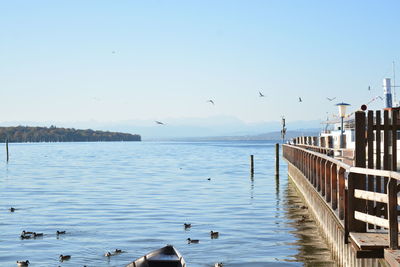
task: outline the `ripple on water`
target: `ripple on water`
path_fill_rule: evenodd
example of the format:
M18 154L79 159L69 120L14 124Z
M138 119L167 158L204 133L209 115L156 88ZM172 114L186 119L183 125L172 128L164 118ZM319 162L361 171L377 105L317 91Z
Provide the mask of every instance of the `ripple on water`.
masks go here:
M0 266L14 266L16 260L29 260L33 266L50 267L61 265L58 259L59 254L72 255L71 261L62 262L62 266L122 266L141 256L166 244L172 244L178 248L190 266L211 266L216 262L224 262L226 266L270 266L335 265L328 250L307 210L298 208L304 204L291 183L283 175L277 185L273 172L274 164L274 144L267 142L147 142L135 143L126 143L10 144L13 156L9 164L3 164L3 174L0 185L0 217ZM27 240L19 239L22 230L46 233L42 238ZM248 157L251 153L256 156L256 174L251 180L248 171ZM128 251L112 258L105 257L104 253L118 248ZM218 239L210 239L210 230L221 232ZM187 244L188 237L200 240L200 244ZM192 229L184 230L183 222L192 222ZM68 234L57 236L56 230L65 230ZM12 206L20 209L13 213L7 210ZM306 221L299 223L303 216L307 216Z

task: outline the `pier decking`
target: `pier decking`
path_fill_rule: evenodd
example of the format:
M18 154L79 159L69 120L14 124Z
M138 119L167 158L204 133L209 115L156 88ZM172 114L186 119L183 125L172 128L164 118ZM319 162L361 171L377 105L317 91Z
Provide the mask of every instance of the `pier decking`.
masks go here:
M399 127L397 110L389 112L384 110L384 124L381 125L380 111L376 111L375 115L369 110L367 118L364 112L355 112L355 151L336 150L331 147L331 142L313 137L305 137L296 138L292 144L283 145L283 155L288 163L288 174L302 194L316 220L323 231L339 263L344 266L400 266L400 252L398 248L399 230L400 226L398 222L398 197L400 173L396 172L397 168L397 133ZM340 153L340 157L333 157L334 153Z

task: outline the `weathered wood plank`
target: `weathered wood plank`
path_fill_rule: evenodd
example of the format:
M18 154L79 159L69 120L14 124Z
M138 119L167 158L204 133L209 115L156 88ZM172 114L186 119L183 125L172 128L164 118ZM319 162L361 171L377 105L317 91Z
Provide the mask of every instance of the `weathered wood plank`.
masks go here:
M388 262L390 266L399 266L400 264L400 250L396 250L386 249L384 251L384 259Z
M389 222L387 219L379 218L375 216L369 215L368 214L357 211L355 211L354 214L354 218L359 221L360 221L377 225L385 228L389 228Z
M350 167L348 171L353 173L367 175L374 175L379 176L390 177L400 181L400 173L387 170L382 170L368 169L356 167Z
M359 259L366 259L379 258L383 258L384 256L384 249L375 249L371 250L360 250L356 251L356 258Z
M349 235L351 239L351 241L355 243L358 249L368 250L388 248L389 244L389 238L387 233L359 233L351 232Z
M355 189L354 192L354 196L357 198L365 199L366 200L375 201L383 203L387 203L388 202L388 198L386 194L373 192L357 189Z
M395 126L391 125L388 125L388 129L389 131L396 130L400 130L400 125L393 125ZM373 126L373 130L376 130L378 126L378 125L375 125ZM379 126L379 127L383 128L383 125L379 125Z

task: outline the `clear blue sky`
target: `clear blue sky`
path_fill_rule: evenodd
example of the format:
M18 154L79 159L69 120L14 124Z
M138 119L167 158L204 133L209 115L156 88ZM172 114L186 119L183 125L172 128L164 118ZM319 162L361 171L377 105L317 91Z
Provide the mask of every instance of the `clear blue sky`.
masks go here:
M246 122L276 121L284 114L288 121L301 119L310 120L325 118L327 112L336 112L336 108L325 97L338 97L334 102L343 101L353 104L352 110L382 92L382 78L392 76L392 61L396 62L400 71L400 1L294 1L283 0L269 1L77 1L72 0L58 1L0 1L0 121L82 121L86 120L117 121L134 119L155 120L185 117L206 117L220 115L234 116ZM215 100L215 107L206 102L208 98ZM267 98L257 97L260 89ZM379 108L383 102L375 102L375 107ZM297 103L300 95L304 103Z

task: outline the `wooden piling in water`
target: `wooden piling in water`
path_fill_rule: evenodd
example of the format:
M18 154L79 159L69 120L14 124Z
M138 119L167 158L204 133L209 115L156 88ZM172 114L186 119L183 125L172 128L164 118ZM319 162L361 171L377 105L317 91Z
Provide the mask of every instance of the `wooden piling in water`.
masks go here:
M276 157L275 158L275 176L279 176L279 143L276 143L275 146Z
M6 155L7 163L9 160L9 154L8 143L8 139L6 139Z
M250 168L251 176L254 176L254 155L250 155Z

